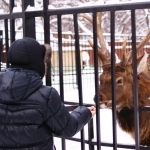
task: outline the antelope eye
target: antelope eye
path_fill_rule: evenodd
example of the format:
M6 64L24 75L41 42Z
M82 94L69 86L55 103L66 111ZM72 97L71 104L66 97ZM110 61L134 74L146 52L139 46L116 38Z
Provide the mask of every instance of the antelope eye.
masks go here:
M118 77L116 80L117 85L123 85L123 78L122 77Z
M122 83L122 80L121 79L116 82L118 83Z

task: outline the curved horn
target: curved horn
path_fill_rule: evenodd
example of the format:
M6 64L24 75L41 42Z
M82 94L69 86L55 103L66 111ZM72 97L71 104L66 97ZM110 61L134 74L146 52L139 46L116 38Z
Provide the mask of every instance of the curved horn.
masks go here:
M137 51L141 50L148 42L150 38L150 29L149 31L142 41L137 45Z
M130 58L131 58L131 52L130 50L127 54L126 49L126 41L128 40L124 39L122 47L123 55L122 62L121 60L121 65L123 68L126 67L127 63L128 63Z
M100 46L100 48L98 48L98 55L101 60L103 64L104 65L110 63L110 54L107 48L105 38L104 40L103 32L101 27L102 13L103 12L99 12L96 14L97 28L97 34ZM89 21L89 22L93 23L93 18L90 17L84 14L80 15ZM88 40L89 43L92 48L93 48L93 42L90 40Z
M137 52L141 50L148 42L150 38L150 29L147 34L141 42L136 46ZM123 59L126 61L122 62L122 64L124 67L128 64L130 64L132 56L132 51L130 51L126 54L122 54L125 55L122 57L126 57Z
M110 57L108 55L104 54L101 48L98 48L98 55L101 60L103 64L103 65L111 63L110 62ZM93 42L89 39L88 41L91 47L94 48Z

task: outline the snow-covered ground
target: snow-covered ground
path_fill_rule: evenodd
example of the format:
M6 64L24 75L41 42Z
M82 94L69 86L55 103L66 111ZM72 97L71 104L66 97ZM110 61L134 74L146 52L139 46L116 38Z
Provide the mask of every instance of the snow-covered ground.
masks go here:
M113 139L112 138L112 132L113 134L112 127L112 114L111 110L107 109L102 109L104 110L100 110L100 123L101 137L101 141L103 142L112 143ZM130 136L119 128L118 123L117 126L117 140L118 144L124 144L131 145L133 144L134 146L134 141ZM85 89L84 87L83 96L83 101L89 103L93 103L94 88L89 88ZM73 89L75 90L68 91L68 92L64 94L67 95L65 100L77 102L78 100L78 94L77 89ZM81 148L80 144L79 142L69 141L71 140L66 140L66 150L80 150ZM57 148L57 150L61 150L61 139L56 137L54 141ZM96 117L94 117L94 141L96 141ZM88 133L87 124L84 129L85 133L85 139L88 139ZM102 147L101 150L113 150L113 148L111 147ZM77 137L80 138L80 132L73 137ZM85 144L86 150L88 150L89 149L87 144ZM124 149L118 148L117 150L126 150Z
M104 109L100 110L100 123L101 141L103 142L112 143L113 139L112 137L113 133L112 128L112 113L110 109ZM88 79L86 74L86 78L84 77L82 78L83 84L83 103L94 104L93 99L95 89L94 88L94 79L88 84L87 84L89 81L89 77ZM64 85L64 97L65 101L75 102L79 102L78 99L78 88L74 88L75 86L70 87L69 91L68 89L70 85ZM117 142L118 144L133 145L135 144L133 139L130 136L130 135L121 130L117 123ZM72 140L66 140L66 150L81 150L81 146L80 142L70 141ZM57 150L61 150L61 139L55 137L54 140ZM94 141L98 140L97 139L96 134L96 115L94 118ZM88 132L87 124L84 128L85 134L85 139L88 139ZM111 147L101 147L101 150L113 150L113 148ZM79 138L80 138L80 132L73 136ZM65 80L70 80L69 75L68 77L64 76ZM89 150L88 146L89 145L85 144L85 149L88 150ZM59 87L55 85L54 86L59 92ZM119 150L128 150L126 149L120 148L116 149ZM56 76L55 75L55 80L56 80L60 77ZM90 77L92 76L90 75L89 75ZM131 150L132 149L128 149L129 150ZM96 147L95 148L96 150Z

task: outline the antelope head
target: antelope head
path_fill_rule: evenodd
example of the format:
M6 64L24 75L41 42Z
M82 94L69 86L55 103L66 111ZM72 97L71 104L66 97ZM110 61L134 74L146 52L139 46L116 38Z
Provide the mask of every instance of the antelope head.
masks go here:
M115 63L115 74L116 80L115 78L116 98L116 110L119 111L125 107L129 107L127 108L133 107L133 80L132 57L132 51L127 52L126 49L126 40L124 40L122 47L123 58L119 63ZM101 12L97 12L97 34L99 42L101 47L99 48L98 46L98 57L101 59L102 63L103 72L101 74L99 80L99 100L100 108L111 108L112 106L112 90L111 69L111 63L110 54L107 48L107 46L102 33L101 24ZM138 73L144 72L146 76L150 78L150 71L149 73L146 63L147 65L147 53L145 53L140 56L137 57L137 66L139 66L138 71ZM148 41L149 41L150 37L150 31L149 31L145 38L137 45L137 51L141 50ZM93 22L92 18L83 14L82 16L86 19L91 22ZM92 42L93 41L89 40L88 41L91 47L94 47ZM94 101L96 101L95 99L94 97Z
M126 39L123 43L122 50L123 54L123 58L120 63L116 63L115 66L115 72L116 80L115 78L116 97L116 107L117 111L119 111L123 108L126 107L130 108L133 107L133 78L132 59L132 51L126 52ZM101 74L99 79L100 81L99 92L100 108L111 108L112 106L112 90L111 71L111 65L109 57L107 55L103 55L103 52L100 48L98 51L98 55L101 60L102 60L103 70L102 74ZM137 75L141 73L142 73L148 78L150 78L150 73L148 70L147 63L147 59L148 55L145 51L143 54L137 57ZM137 51L138 51L143 48L145 44L149 41L150 35L150 31L149 31L145 38L137 46Z

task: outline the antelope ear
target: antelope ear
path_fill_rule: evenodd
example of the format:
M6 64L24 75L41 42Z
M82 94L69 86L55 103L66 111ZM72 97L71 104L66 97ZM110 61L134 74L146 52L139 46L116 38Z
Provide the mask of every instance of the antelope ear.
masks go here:
M47 64L50 63L51 59L52 51L51 46L48 44L42 44L44 45L40 45L45 48L44 62L45 64L45 76L47 73Z
M138 64L137 70L137 74L139 74L145 71L143 70L146 70L147 66L147 59L149 55L148 54L145 50L144 53L144 54L138 57L137 60L137 66Z

